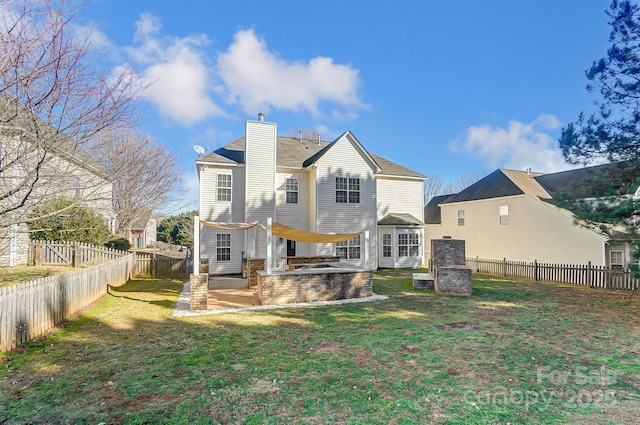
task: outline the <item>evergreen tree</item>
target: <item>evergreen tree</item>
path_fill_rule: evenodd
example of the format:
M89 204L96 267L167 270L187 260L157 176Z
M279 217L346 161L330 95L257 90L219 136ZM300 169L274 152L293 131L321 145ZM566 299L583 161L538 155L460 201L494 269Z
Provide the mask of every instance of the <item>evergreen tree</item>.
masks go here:
M189 247L193 247L193 217L198 214L196 210L189 212L164 218L158 225L158 239L165 242Z
M65 198L58 198L45 202L34 208L33 217L29 227L32 239L40 240L57 241L82 242L97 245L103 244L110 236L109 230L104 218L85 207L77 205L76 201Z

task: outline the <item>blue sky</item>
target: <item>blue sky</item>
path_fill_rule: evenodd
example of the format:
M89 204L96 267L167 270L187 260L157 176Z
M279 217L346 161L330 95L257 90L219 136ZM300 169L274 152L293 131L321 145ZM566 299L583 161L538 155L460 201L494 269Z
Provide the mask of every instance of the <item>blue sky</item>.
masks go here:
M103 65L114 68L128 64L150 85L144 94L142 130L176 149L183 170L184 196L197 208L197 180L193 147L197 144L215 150L243 134L245 119L256 119L259 112L265 112L267 121L278 123L279 135L288 135L294 129L317 129L327 141L350 129L367 150L424 174L436 174L454 181L460 172L488 172L500 167L547 172L567 169L555 145L562 125L576 119L580 111L592 111L594 96L586 92L584 71L595 60L604 56L608 47L609 21L604 12L610 1L596 0L545 0L527 1L497 0L444 2L427 0L231 1L191 0L183 2L158 0L85 0L79 17L95 26L95 45L107 51Z

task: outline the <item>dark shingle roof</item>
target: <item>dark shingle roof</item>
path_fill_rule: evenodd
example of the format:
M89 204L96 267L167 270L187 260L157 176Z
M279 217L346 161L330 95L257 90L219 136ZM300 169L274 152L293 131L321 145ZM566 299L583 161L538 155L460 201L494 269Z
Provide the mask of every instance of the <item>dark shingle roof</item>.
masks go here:
M535 179L554 199L567 198L574 200L612 195L624 195L631 194L637 187L640 182L640 161L626 161L565 171L537 176Z
M447 195L442 195L433 197L427 204L424 208L424 222L427 224L441 224L441 209L438 205L444 203L444 201L450 197L455 196L455 194L449 194Z
M420 227L425 225L424 223L410 214L406 213L391 213L388 214L378 222L378 225L404 226Z
M525 193L519 187L500 170L497 170L463 190L457 194L450 197L439 203L450 203L470 201L518 195Z
M324 141L321 142L309 140L301 140L296 138L277 136L277 157L276 161L278 166L292 168L304 168L312 164L329 149L334 144ZM229 164L244 164L244 152L245 138L243 136L224 146L200 158L198 161L207 162ZM379 156L370 154L373 160L380 166L382 174L407 177L425 178L422 174L418 173Z

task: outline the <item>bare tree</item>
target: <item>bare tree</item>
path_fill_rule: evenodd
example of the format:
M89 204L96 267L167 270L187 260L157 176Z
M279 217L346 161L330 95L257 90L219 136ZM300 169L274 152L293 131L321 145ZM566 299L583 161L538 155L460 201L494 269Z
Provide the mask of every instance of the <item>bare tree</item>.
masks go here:
M475 171L461 171L455 180L446 182L444 180L439 174L429 174L425 182L425 194L426 202L428 202L435 196L451 194L457 193L465 189L484 177L488 174L482 170L481 172Z
M305 140L309 140L316 141L320 138L320 134L317 130L311 129L292 129L289 133L289 137Z
M425 202L429 202L433 197L444 194L445 184L443 177L437 174L428 174L425 183Z
M23 0L0 2L0 143L0 229L29 222L29 212L34 205L53 194L72 194L78 203L96 200L108 200L111 189L104 185L106 176L95 162L84 152L83 147L92 137L114 126L132 122L135 118L133 100L139 87L131 72L126 71L116 74L100 69L97 64L99 58L90 49L90 32L74 32L75 5L63 0Z
M106 133L99 138L95 140L91 148L94 157L100 158L104 166L113 180L113 204L117 219L117 232L128 239L133 225L140 220L147 220L153 212L166 205L172 200L172 193L177 187L180 182L180 177L178 161L174 153L167 151L161 142L148 136L144 136L132 130L122 129Z

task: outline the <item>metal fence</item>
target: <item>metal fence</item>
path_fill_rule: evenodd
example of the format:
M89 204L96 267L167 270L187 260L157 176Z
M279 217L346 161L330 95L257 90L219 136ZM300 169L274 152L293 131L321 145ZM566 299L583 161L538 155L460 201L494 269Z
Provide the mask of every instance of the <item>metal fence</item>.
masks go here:
M525 278L540 281L566 283L588 286L594 288L605 288L637 291L640 287L640 279L633 277L630 269L620 269L601 266L594 266L590 262L586 265L551 264L535 262L521 262L502 260L481 259L477 258L466 258L467 264L473 271L508 277Z
M43 335L50 329L71 317L85 307L94 302L106 293L108 285L119 285L130 279L133 269L134 254L121 253L119 257L91 267L82 268L69 272L33 280L22 284L0 288L0 352L11 350L19 344Z

